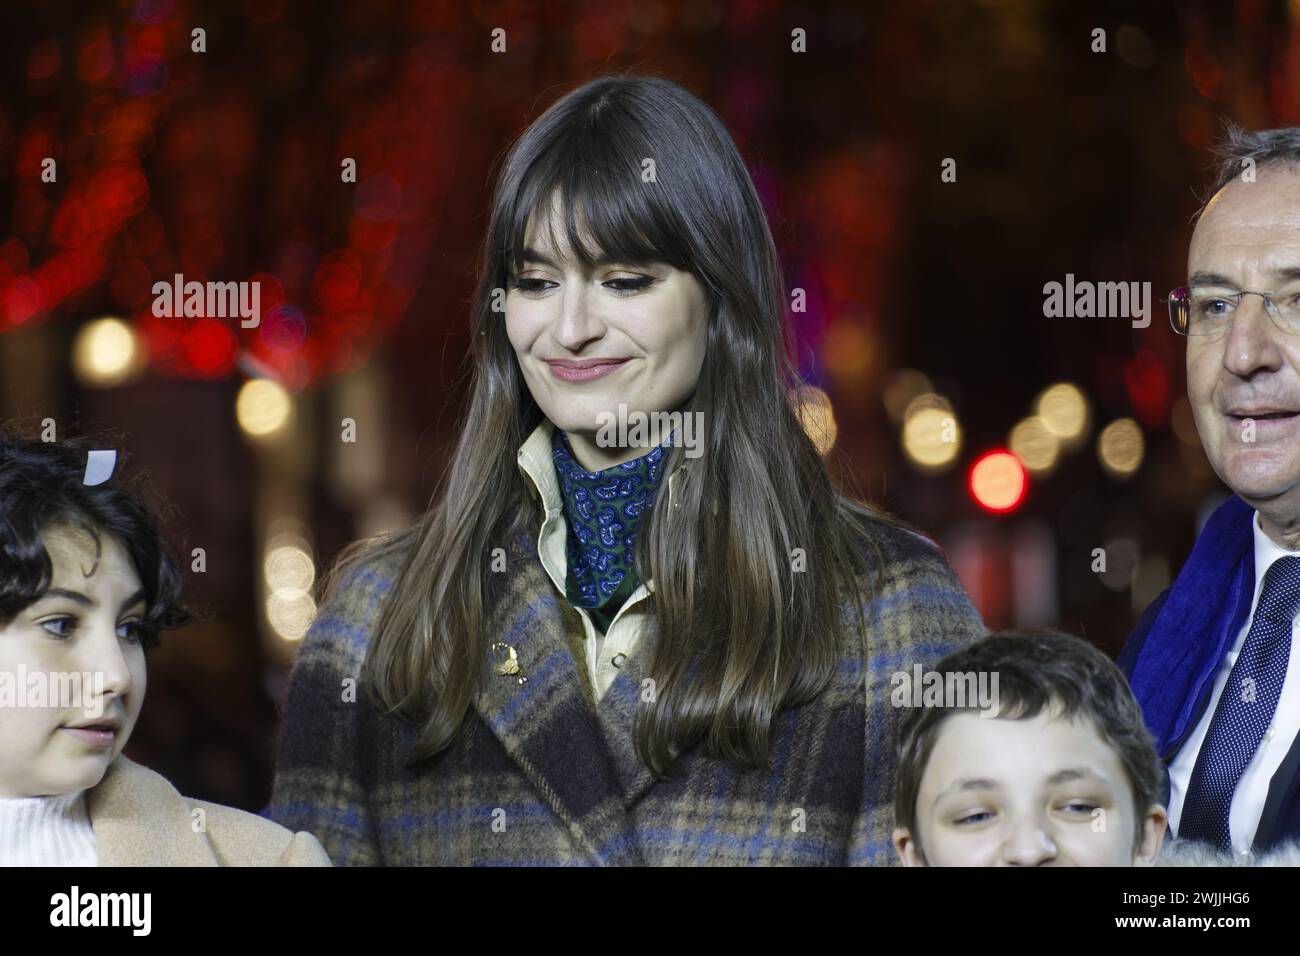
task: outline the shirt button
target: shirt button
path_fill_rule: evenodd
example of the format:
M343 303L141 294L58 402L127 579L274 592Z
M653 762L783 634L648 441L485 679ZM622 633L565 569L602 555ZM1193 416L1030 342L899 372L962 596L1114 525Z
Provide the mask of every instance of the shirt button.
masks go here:
M1271 741L1275 734L1275 727L1272 725L1270 725L1267 730L1265 734L1265 740Z
M621 668L623 662L626 658L627 654L619 652L611 660L612 665L617 668Z

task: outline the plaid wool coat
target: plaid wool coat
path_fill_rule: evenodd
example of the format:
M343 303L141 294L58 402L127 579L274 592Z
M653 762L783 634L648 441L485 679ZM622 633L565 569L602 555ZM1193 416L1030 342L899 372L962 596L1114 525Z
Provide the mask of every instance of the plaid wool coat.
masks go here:
M587 678L570 647L583 634L579 618L542 567L534 546L521 538L511 551L492 638L514 646L526 683L491 672L454 744L415 770L404 759L415 734L410 726L378 712L358 689L355 702L344 701L344 679L358 677L381 602L403 557L355 568L324 604L299 650L289 688L269 817L290 829L315 833L336 865L884 865L896 862L891 842L898 714L890 705L891 673L932 666L940 657L985 634L983 623L937 546L910 531L877 522L873 536L883 556L883 586L873 592L866 579L867 632L854 625L835 678L818 698L778 715L769 769L741 771L694 746L677 759L682 775L658 781L634 752L633 727L641 696L643 645L625 660L616 680L592 710L581 684Z

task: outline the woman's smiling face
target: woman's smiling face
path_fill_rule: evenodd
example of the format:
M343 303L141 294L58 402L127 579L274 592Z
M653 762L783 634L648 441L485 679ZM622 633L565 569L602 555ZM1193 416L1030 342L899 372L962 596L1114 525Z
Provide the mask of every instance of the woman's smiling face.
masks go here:
M56 795L97 786L110 762L123 750L138 717L146 689L145 656L138 625L145 613L145 594L131 558L114 537L100 532L98 555L95 540L86 530L55 526L41 535L54 570L48 591L0 629L0 674L11 680L23 706L0 706L0 798ZM72 728L90 724L111 725L111 733Z
M703 362L707 337L708 302L704 288L695 276L664 263L602 263L589 272L563 248L551 248L546 227L534 221L529 223L522 271L512 279L506 299L506 331L532 396L548 419L567 433L579 463L593 472L646 453L642 448L600 447L595 438L607 415L617 415L621 403L629 414L677 411L695 392ZM557 240L563 242L563 230L556 218Z

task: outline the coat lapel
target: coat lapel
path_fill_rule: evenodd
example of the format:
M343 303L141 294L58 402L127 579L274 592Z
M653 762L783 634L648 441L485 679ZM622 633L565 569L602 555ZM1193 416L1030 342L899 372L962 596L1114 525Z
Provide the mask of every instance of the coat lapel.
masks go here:
M631 669L626 669L594 714L581 691L583 678L569 648L567 629L580 626L576 612L560 604L560 596L524 536L511 548L510 573L503 576L490 631L499 646L490 650L485 685L476 696L474 708L550 807L567 824L576 842L599 864L640 866L643 862L625 807L649 785L629 764L630 726L639 678L634 684ZM496 664L509 657L502 644L514 649L520 675L498 673Z
M637 754L635 746L635 725L637 714L642 706L643 656L649 649L643 645L636 648L625 660L620 672L598 703L597 718L618 779L625 808L629 810L657 780ZM674 759L682 752L678 746L672 745L669 753Z
M88 810L95 836L98 861L101 867L136 866L216 866L218 862L204 834L193 830L192 807L164 777L119 755L110 764L101 782L88 793Z

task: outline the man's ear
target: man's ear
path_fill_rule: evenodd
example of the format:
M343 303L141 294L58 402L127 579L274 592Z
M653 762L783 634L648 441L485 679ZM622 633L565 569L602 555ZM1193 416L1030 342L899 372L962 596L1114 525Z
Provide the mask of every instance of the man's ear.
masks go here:
M917 844L907 828L896 828L893 832L893 845L903 866L911 867L922 867L926 866L917 849Z
M1166 809L1158 804L1152 804L1142 822L1143 834L1141 845L1134 859L1134 866L1149 866L1153 865L1168 829L1168 819Z

